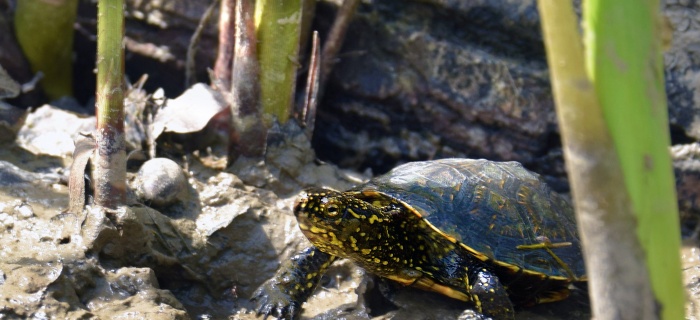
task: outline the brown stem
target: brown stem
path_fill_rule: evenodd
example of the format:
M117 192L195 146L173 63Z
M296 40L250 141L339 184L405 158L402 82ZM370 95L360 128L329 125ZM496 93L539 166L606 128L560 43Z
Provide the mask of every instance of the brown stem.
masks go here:
M328 37L324 46L322 54L323 59L321 67L321 88L323 88L324 84L336 62L336 57L343 43L350 22L355 13L360 2L360 0L344 0L343 3L339 9L335 20L329 32Z
M190 42L186 53L185 76L185 88L188 88L197 81L195 76L196 72L195 59L202 32L213 14L214 9L219 0L214 0L210 5L202 16L198 25L190 39Z
M320 67L321 63L320 46L320 42L317 31L313 31L312 50L309 66L309 72L307 77L304 101L299 119L306 133L309 138L312 136L314 128L316 112L316 108L318 100L320 80Z
M253 16L254 10L253 0L236 0L235 16L235 41L231 85L231 142L235 147L231 149L235 154L230 155L234 157L240 155L255 157L263 155L266 141L265 136L266 130L261 119L260 103L259 70L256 47L257 43Z
M221 89L226 89L230 88L231 71L232 67L234 44L234 26L232 22L234 15L235 4L234 0L221 0L219 23L219 44L217 58L214 69L215 86L221 85Z

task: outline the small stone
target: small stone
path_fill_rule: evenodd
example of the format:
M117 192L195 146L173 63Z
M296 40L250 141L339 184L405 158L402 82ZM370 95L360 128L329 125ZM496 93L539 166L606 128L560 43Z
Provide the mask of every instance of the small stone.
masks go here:
M170 159L162 158L154 158L144 163L138 172L135 184L136 193L140 200L147 204L151 204L157 206L165 206L173 204L187 189L187 181L182 170L179 165Z
M28 204L22 203L14 208L14 213L25 219L30 218L34 215L33 209Z
M0 228L6 229L10 229L14 227L15 219L15 218L10 215L6 213L2 212L1 214L0 212Z

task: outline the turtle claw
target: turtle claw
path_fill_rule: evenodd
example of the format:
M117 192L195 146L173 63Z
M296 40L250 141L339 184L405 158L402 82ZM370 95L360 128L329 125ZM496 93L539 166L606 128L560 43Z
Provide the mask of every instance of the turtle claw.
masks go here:
M456 319L461 320L493 320L493 318L489 317L488 317L473 310L469 309L467 309Z
M280 268L275 276L264 283L256 290L251 299L257 303L257 315L272 316L281 319L297 319L301 311L301 306L313 292L321 277L329 266L336 258L325 253L314 247L309 247L293 257Z
M280 319L286 319L290 320L298 318L298 314L300 309L297 302L293 301L292 297L283 291L271 281L269 281L262 285L253 295L251 301L257 302L257 315L264 315L263 319L266 319L270 316Z

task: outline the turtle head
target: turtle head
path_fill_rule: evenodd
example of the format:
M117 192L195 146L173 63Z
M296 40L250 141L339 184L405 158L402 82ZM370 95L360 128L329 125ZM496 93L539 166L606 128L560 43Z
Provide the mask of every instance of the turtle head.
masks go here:
M382 222L387 222L389 215L379 207L355 197L351 191L343 193L326 189L307 189L296 203L294 212L300 227L305 236L316 246L323 251L337 256L346 257L358 249L357 245L369 237L381 233Z

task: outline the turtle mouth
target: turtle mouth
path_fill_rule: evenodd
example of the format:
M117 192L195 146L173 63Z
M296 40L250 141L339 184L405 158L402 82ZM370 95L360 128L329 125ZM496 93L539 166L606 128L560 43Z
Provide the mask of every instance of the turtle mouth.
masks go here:
M328 232L326 229L317 227L312 223L305 218L299 217L298 222L299 227L303 234L312 244L316 245L323 244L327 242L326 236Z
M308 201L305 195L302 195L302 198L301 198L295 202L294 208L293 210L295 217L299 218L299 216L303 214L306 215L304 209L305 209L308 202Z
M300 200L296 201L294 208L294 215L301 230L306 237L310 240L313 238L317 238L319 231L314 222L313 222L307 209L308 201L307 197L302 197Z

